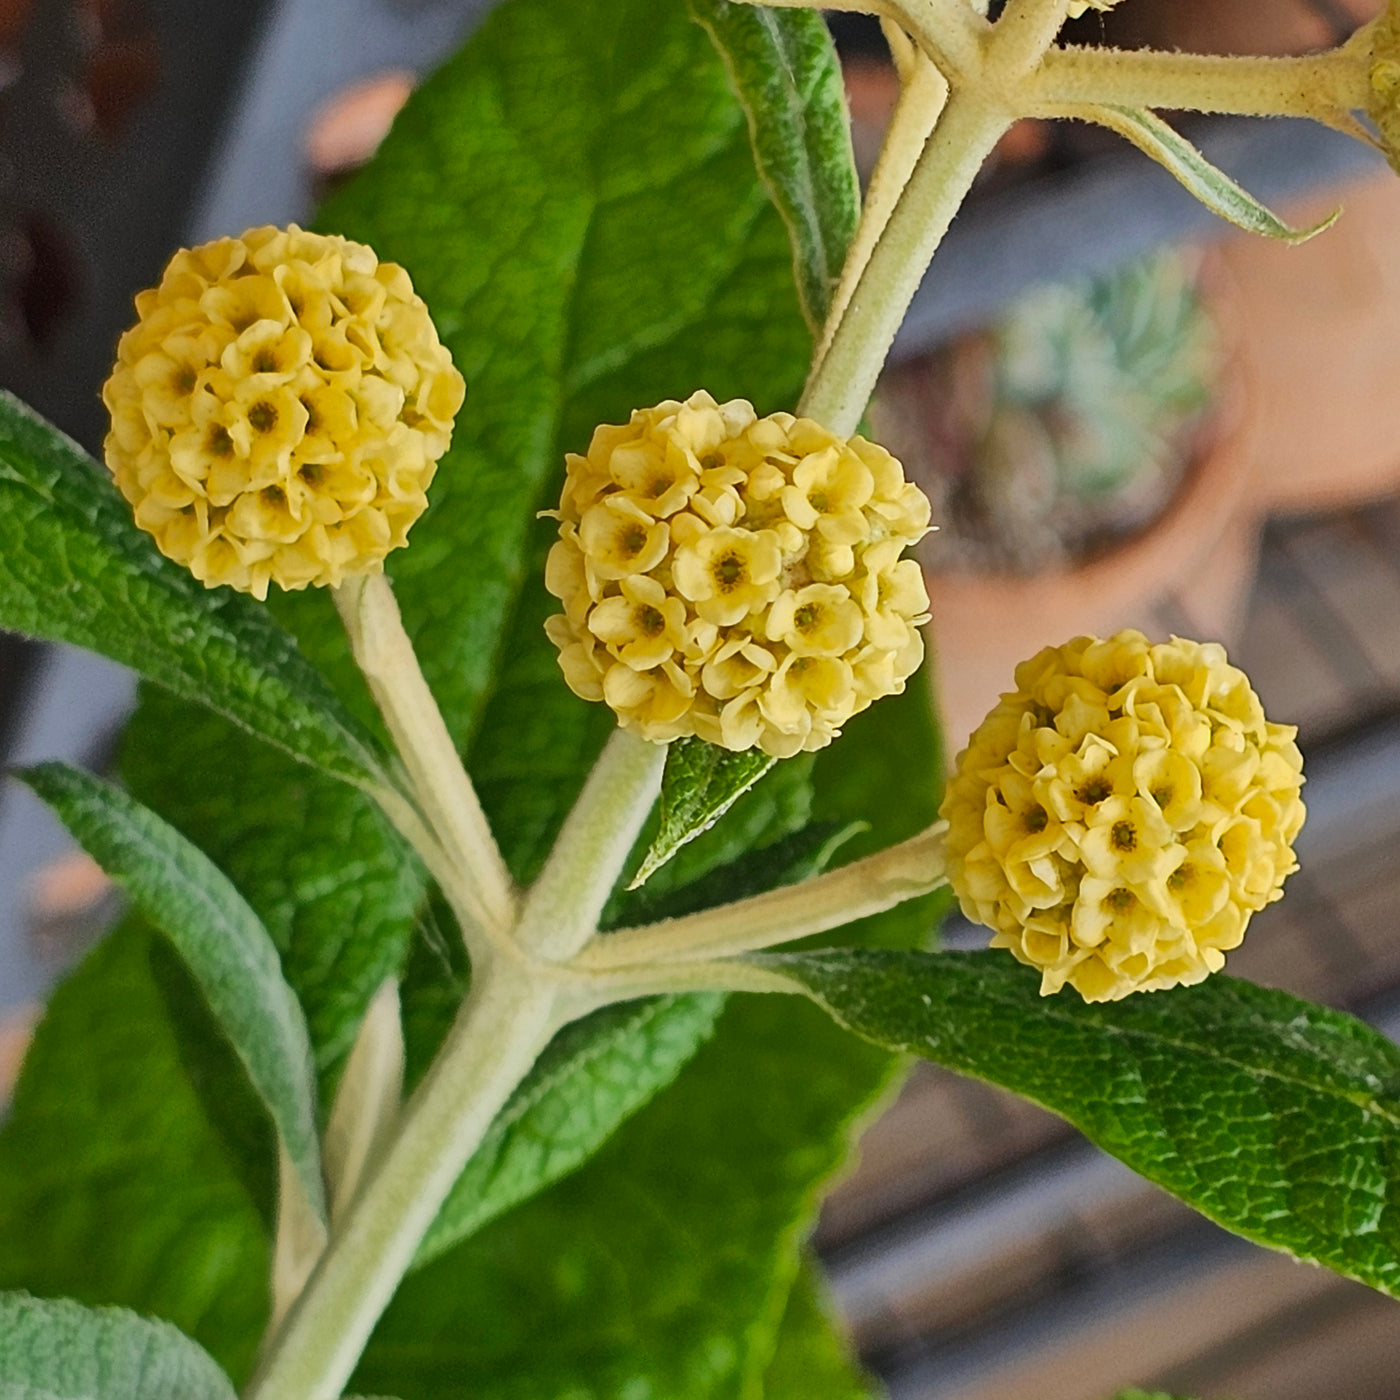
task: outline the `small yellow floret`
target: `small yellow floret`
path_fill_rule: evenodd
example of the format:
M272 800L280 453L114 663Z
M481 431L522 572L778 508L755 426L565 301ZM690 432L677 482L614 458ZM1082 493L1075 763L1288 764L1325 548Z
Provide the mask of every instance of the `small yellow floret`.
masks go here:
M569 686L583 698L607 701L625 727L657 742L694 734L735 751L757 747L781 757L827 745L849 718L881 696L899 692L924 655L918 628L927 618L928 599L918 565L899 556L928 530L929 503L886 451L859 438L844 441L813 422L782 413L760 419L745 400L721 404L702 391L683 403L671 401L634 413L628 425L599 427L585 456L569 455L560 511L560 537L549 557L545 583L566 609L546 625Z
M1228 663L1222 647L1178 639L1154 646L1139 632L1125 631L1103 642L1084 637L1042 652L1016 669L1016 691L1004 695L961 753L941 809L948 828L949 878L966 915L996 931L992 943L1042 971L1042 995L1072 984L1087 1001L1113 1001L1132 992L1192 984L1223 967L1225 952L1239 945L1250 915L1281 896L1284 878L1298 867L1291 846L1304 821L1301 762L1293 727L1269 723L1246 676Z
M102 393L113 423L104 445L106 461L137 519L167 556L185 565L208 586L228 584L264 599L270 582L287 589L338 584L347 576L375 571L427 506L426 494L466 390L405 270L351 241L293 227L264 227L175 254L158 286L137 296L138 322L120 340L117 364Z

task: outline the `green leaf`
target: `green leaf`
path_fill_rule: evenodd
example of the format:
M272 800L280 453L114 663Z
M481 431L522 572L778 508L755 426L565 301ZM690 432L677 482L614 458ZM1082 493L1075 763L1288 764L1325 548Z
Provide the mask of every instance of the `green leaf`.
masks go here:
M795 1281L778 1334L776 1350L763 1381L762 1400L875 1400L876 1387L871 1378L862 1373L852 1354L849 1342L841 1333L816 1264L808 1260Z
M173 1327L118 1309L89 1309L69 1300L45 1301L19 1294L0 1295L0 1394L8 1400L235 1400L235 1392L227 1377L204 1351Z
M710 34L723 59L748 120L757 168L786 224L793 249L795 281L808 323L814 333L821 328L859 218L860 198L839 62L823 17L814 9L776 9L728 0L689 0L691 12Z
M121 768L133 794L184 833L230 877L267 928L281 956L283 974L304 1009L319 1075L321 1104L330 1104L341 1064L350 1050L366 1007L381 983L401 972L425 888L425 876L416 859L375 804L360 791L292 761L211 715L148 686L126 735Z
M130 510L106 473L74 443L0 389L0 626L31 636L75 643L124 663L177 694L204 704L297 758L353 782L382 779L373 739L350 715L262 606L230 589L207 590L183 568L163 558L132 520Z
M1220 975L1198 986L1089 1006L1070 996L1040 999L1036 975L1000 952L949 954L850 951L763 958L764 964L789 976L843 1024L875 1043L916 1054L1003 1086L1062 1115L1106 1151L1228 1229L1393 1294L1400 1294L1400 1235L1393 1206L1400 1149L1400 1048L1350 1016Z
M799 1000L775 997L731 1000L718 1031L670 1089L623 1127L585 1167L406 1280L378 1330L354 1383L361 1391L396 1388L418 1400L456 1400L469 1377L472 1400L627 1400L636 1395L695 1400L761 1395L822 1183L847 1159L846 1131L861 1114L872 1086L888 1083L890 1058L840 1031Z
M670 1082L712 1032L724 1000L717 996L658 998L611 1008L569 1028L556 1038L498 1117L422 1243L414 1267L428 1263L494 1219L575 1169L598 1149L622 1123Z
M0 1130L0 1289L24 1289L44 1296L71 1296L91 1305L113 1302L165 1319L199 1341L236 1380L251 1369L268 1304L269 1248L259 1210L248 1194L243 1170L203 1111L149 965L153 951L174 962L166 940L130 919L112 933L56 991L23 1066L9 1119Z
M1214 213L1246 231L1294 245L1302 243L1329 229L1341 215L1340 208L1313 226L1301 230L1286 223L1205 158L1198 149L1150 110L1103 105L1086 105L1068 113L1106 126L1124 137L1173 175L1191 194Z
M114 786L62 763L43 763L16 774L53 809L82 846L128 894L137 908L170 939L188 968L271 1117L312 1209L324 1219L325 1206L316 1118L316 1093L309 1040L301 1007L284 978L276 948L261 921L223 873L205 855L160 818Z
M713 825L745 791L774 766L776 760L760 751L732 752L695 737L673 741L668 750L660 797L660 824L648 851L629 888L639 888L684 845Z

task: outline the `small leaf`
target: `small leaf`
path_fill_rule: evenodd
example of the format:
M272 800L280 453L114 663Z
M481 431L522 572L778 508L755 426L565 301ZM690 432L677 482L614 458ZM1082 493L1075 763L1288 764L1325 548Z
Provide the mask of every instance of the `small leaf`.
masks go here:
M1039 998L1037 975L1000 952L931 954L856 950L766 957L755 960L790 977L840 1022L877 1045L912 1052L1011 1090L1065 1117L1109 1153L1231 1231L1400 1296L1400 1234L1394 1224L1400 1142L1400 1049L1353 1017L1221 975L1197 986L1090 1006L1069 995Z
M230 1380L200 1347L174 1327L118 1308L88 1308L69 1300L41 1300L22 1294L0 1294L0 1395L7 1400L236 1400Z
M773 767L777 760L757 750L735 753L697 738L686 738L671 743L667 757L660 797L660 823L656 836L629 888L638 888L684 845L713 825L745 791Z
M795 279L804 313L814 333L821 328L859 218L860 196L839 63L827 25L816 9L777 9L729 0L689 0L691 12L714 40L748 120L757 169L786 224L793 250Z
M28 635L88 647L129 666L182 697L199 701L296 757L353 782L382 780L374 743L264 607L230 589L206 590L187 570L163 558L148 537L138 530L109 476L74 443L10 395L0 389L0 626Z
M324 1219L324 1201L316 1123L315 1085L309 1039L301 1007L283 976L277 951L261 921L223 873L176 830L115 786L59 763L43 763L18 774L58 815L82 846L127 891L137 908L169 938L190 970L268 1110L314 1214Z
M1315 225L1302 230L1286 223L1210 162L1191 143L1150 110L1087 104L1064 113L1106 126L1126 138L1175 177L1197 199L1216 214L1244 230L1294 245L1303 243L1332 227L1342 212L1340 208Z

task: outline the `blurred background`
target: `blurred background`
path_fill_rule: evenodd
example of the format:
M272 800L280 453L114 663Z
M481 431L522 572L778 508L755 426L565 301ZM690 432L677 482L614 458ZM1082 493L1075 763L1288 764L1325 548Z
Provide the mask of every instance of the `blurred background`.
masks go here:
M872 415L879 435L923 482L943 526L924 546L937 627L939 704L955 751L1023 657L1047 642L1128 625L1226 641L1277 719L1298 723L1310 767L1301 871L1230 962L1235 973L1355 1011L1397 1039L1400 1032L1400 471L1400 182L1358 144L1302 123L1189 118L1182 125L1216 162L1299 224L1346 209L1328 235L1293 250L1225 230L1146 160L1092 129L1022 122L1003 141L911 309ZM1226 1236L1095 1150L1059 1121L991 1089L922 1065L865 1140L859 1164L829 1200L817 1240L862 1354L896 1400L1100 1400L1131 1382L1218 1400L1400 1400L1400 1327L1391 1301ZM318 195L368 157L415 82L478 23L490 0L0 0L0 381L95 451L104 431L97 393L135 290L154 281L175 246L309 214ZM26 791L0 786L0 1104L50 983L100 932L115 905L107 885ZM132 678L108 662L0 634L0 762L56 757L102 766L133 697ZM1377 0L1125 0L1117 14L1078 21L1074 39L1222 52L1304 52L1336 43L1378 10ZM875 22L832 16L845 67L859 161L869 168L898 89ZM945 934L955 946L979 946L981 935L954 919Z

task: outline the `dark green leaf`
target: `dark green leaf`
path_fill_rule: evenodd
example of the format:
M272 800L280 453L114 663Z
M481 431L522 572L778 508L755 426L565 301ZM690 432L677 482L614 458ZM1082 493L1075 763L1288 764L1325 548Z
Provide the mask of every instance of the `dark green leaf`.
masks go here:
M284 979L277 951L264 925L223 873L198 849L148 809L111 784L60 763L44 763L16 774L52 807L85 850L125 889L137 908L171 940L199 986L202 995L242 1063L279 1134L312 1209L324 1218L325 1206L317 1128L316 1092L309 1040L301 1007Z
M1198 986L1090 1006L1069 995L1040 999L1036 974L999 952L952 954L847 951L763 958L764 964L791 977L843 1024L875 1043L918 1054L1012 1090L1066 1117L1105 1150L1230 1230L1389 1292L1400 1295L1400 1232L1393 1207L1400 1150L1400 1049L1353 1017L1220 975Z
M113 933L56 992L24 1064L9 1120L0 1131L0 1289L23 1289L46 1296L73 1296L88 1304L114 1303L164 1318L198 1340L237 1379L251 1368L268 1305L269 1249L261 1218L223 1141L207 1120L188 1078L148 962L153 946L170 956L161 937L130 920Z
M229 589L207 590L183 568L163 558L148 537L138 530L109 476L76 445L0 389L0 626L31 636L75 643L116 659L185 698L196 700L296 757L352 781L374 779L380 772L372 741L260 604Z
M1218 216L1247 231L1294 245L1305 242L1331 227L1341 215L1340 207L1316 225L1303 229L1290 226L1212 164L1187 140L1150 110L1093 105L1073 113L1117 131L1169 172L1196 198Z
M397 1389L415 1400L457 1400L469 1376L471 1400L627 1400L636 1395L703 1400L761 1394L822 1184L847 1159L846 1135L874 1087L888 1084L890 1058L840 1031L795 998L732 999L717 1033L669 1090L629 1123L582 1169L406 1280L377 1333L354 1384L362 1391Z
M555 1039L495 1123L448 1199L420 1249L417 1264L421 1266L586 1161L626 1119L670 1082L712 1032L724 1000L717 996L659 998L611 1008L569 1028Z
M795 281L812 332L821 328L859 218L860 196L845 105L840 64L824 20L816 9L778 9L727 0L689 0L691 11L708 32L723 57L736 92L747 116L757 167L787 225L793 249Z
M668 749L660 797L660 826L629 888L637 889L683 846L713 825L747 789L775 765L776 760L758 750L734 753L694 737L673 742Z
M227 1377L204 1351L175 1328L117 1308L90 1309L68 1300L47 1301L18 1294L0 1294L0 1394L11 1400L235 1400L235 1392Z

